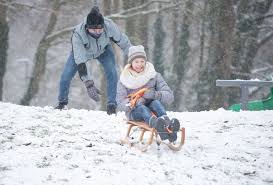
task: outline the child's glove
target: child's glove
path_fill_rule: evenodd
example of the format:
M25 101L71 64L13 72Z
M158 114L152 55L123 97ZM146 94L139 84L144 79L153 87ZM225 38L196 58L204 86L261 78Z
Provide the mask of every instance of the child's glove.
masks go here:
M146 91L142 97L146 99L149 99L154 100L155 99L160 100L161 98L161 92L160 91L156 91L152 89L148 89L150 90Z
M136 103L136 107L142 105L144 105L146 101L143 97L140 97L137 101Z
M88 80L85 82L84 83L87 89L88 96L92 99L97 102L101 100L100 99L99 95L101 95L101 94L100 90L95 87L94 82L93 80Z

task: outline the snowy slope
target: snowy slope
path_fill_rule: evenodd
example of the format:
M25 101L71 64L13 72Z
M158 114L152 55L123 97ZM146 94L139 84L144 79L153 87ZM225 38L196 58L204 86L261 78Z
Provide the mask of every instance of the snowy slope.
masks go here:
M54 184L85 185L89 184L104 185L138 185L151 184L156 185L183 184L187 185L196 184L200 185L211 184L265 184L273 184L273 111L249 112L231 112L220 109L216 111L196 112L169 113L170 117L177 116L186 128L186 142L181 151L177 152L170 151L166 146L162 145L159 151L155 143L146 153L142 153L136 149L120 145L119 141L124 136L127 127L123 120L125 115L121 113L116 116L109 116L104 112L97 111L77 110L58 111L50 107L41 108L37 107L26 107L0 102L0 185L47 185Z

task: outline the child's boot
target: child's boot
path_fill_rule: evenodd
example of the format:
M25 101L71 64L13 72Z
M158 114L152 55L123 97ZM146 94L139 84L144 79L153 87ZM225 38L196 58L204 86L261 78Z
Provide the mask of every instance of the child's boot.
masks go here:
M180 127L180 123L178 119L174 118L172 119L171 119L169 128L172 130L172 133L168 134L170 135L169 137L169 141L172 142L176 141L177 139L177 132L179 131Z
M161 139L161 140L165 140L169 138L169 134L167 133L166 128L168 127L168 123L165 119L161 117L157 118L155 117L151 117L149 124L151 127L156 129Z

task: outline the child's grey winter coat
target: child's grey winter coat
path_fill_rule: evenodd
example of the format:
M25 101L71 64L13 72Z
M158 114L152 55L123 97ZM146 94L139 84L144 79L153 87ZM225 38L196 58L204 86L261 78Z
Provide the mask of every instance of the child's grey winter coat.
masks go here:
M127 97L129 94L134 93L141 89L145 87L149 89L153 89L156 91L160 91L162 95L160 100L159 101L164 104L171 104L174 100L173 92L163 78L160 73L157 73L155 77L151 79L142 87L135 89L130 89L125 87L121 82L121 81L118 82L117 91L117 98L118 110L121 111L125 111L127 117L128 119L131 111L131 109L127 106L125 105L129 103L129 99Z

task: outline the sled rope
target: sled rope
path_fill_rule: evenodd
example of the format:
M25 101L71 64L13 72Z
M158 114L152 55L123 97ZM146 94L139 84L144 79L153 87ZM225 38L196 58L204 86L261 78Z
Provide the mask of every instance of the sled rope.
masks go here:
M132 108L134 108L136 104L136 103L139 99L140 98L143 96L146 91L148 91L148 88L143 88L138 91L134 93L128 95L127 97L128 97L130 101L129 101L131 109Z

